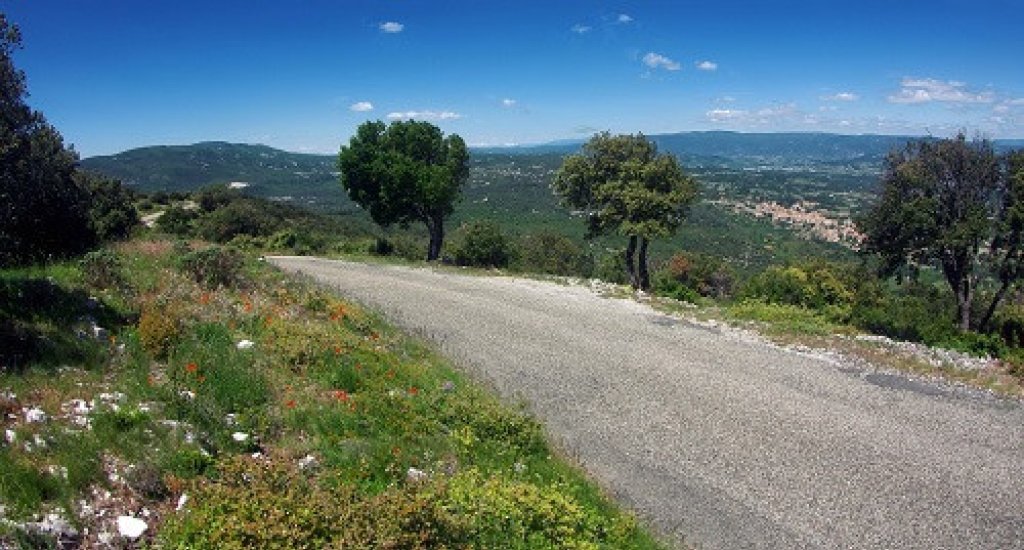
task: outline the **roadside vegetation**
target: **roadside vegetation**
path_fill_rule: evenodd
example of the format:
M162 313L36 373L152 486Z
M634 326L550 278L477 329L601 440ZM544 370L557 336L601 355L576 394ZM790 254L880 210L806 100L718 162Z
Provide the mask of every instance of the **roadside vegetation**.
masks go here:
M657 544L549 447L540 426L522 411L499 402L419 342L401 334L367 312L324 291L286 277L249 255L200 241L136 238L67 262L1 272L0 308L19 325L20 346L6 348L0 384L5 440L0 446L1 542L44 546L61 541L92 547L107 542L174 548L387 548L488 547L657 548ZM133 518L146 525L143 534L130 537L118 518Z

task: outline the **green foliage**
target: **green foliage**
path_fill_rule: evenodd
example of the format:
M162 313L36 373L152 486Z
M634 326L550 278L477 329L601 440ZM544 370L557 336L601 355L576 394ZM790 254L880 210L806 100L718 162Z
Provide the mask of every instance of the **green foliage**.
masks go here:
M478 547L520 549L535 548L597 549L605 546L614 548L623 546L631 527L626 521L622 524L601 516L581 505L573 496L570 487L557 484L541 487L528 482L513 480L497 476L485 476L473 469L451 478L443 501L446 511L458 518L471 519L467 529L474 545Z
M325 548L442 548L463 546L463 533L460 525L431 499L429 494L410 490L394 489L369 499L358 499L350 490L343 487L328 488L277 461L238 457L219 463L219 480L198 486L185 514L175 515L159 534L162 548L207 549L285 548L319 550Z
M198 283L212 289L222 286L227 287L234 287L239 283L243 261L242 254L228 247L212 246L188 253L180 259L181 269Z
M156 227L162 231L172 235L183 236L187 236L191 234L193 229L192 225L194 220L198 218L198 213L193 210L187 209L180 206L170 206L160 216L156 221Z
M231 189L225 185L221 184L204 187L193 194L193 198L203 212L210 213L235 202L243 196L239 190Z
M742 289L741 296L745 298L759 299L769 303L799 306L817 310L831 310L833 317L840 318L846 315L853 302L854 293L840 275L843 271L842 267L822 262L782 267L771 267L749 281Z
M100 249L89 252L79 261L83 279L88 286L98 289L120 288L126 285L123 263L118 255L109 249Z
M378 121L361 124L347 146L342 147L338 161L342 185L352 200L368 211L375 222L383 226L421 222L427 226L431 239L427 257L428 261L439 257L442 244L444 219L450 215L468 176L468 152L462 139L454 134L445 138L437 127L427 122L397 121L388 126Z
M222 205L197 220L196 226L198 234L206 239L217 242L224 243L239 235L260 236L267 236L282 228L283 220L273 212L254 200L242 199L237 199Z
M736 278L734 271L722 260L708 255L694 253L690 254L676 253L655 272L654 291L661 295L684 301L695 302L698 296L711 297L721 299L731 296Z
M518 240L514 263L517 270L563 276L573 276L588 277L592 276L594 269L594 261L592 256L578 245L576 241L562 234L549 231L544 231L524 235Z
M984 269L1001 274L1004 281L1012 281L1024 273L1024 264L1018 260L1024 253L1024 221L1016 223L1015 209L1024 208L1016 204L1024 195L1024 190L1014 193L1012 185L1008 185L991 143L986 140L968 142L962 133L953 139L912 141L902 150L892 152L887 158L877 203L856 222L865 236L864 250L879 257L883 274L892 275L908 267L931 265L940 269L957 300L957 322L961 331L972 329L971 318L972 299ZM982 243L992 241L992 254L983 254Z
M823 336L835 333L838 327L819 312L801 306L788 304L768 303L762 300L747 298L728 307L728 315L738 319L756 321L767 324L768 331L781 331L791 333Z
M511 248L508 241L497 224L490 221L476 221L463 226L459 231L459 240L453 252L455 264L466 266L491 267L502 268L508 266L511 254Z
M616 284L628 284L625 255L623 249L608 249L599 254L596 260L593 276L600 280Z
M647 273L647 244L649 240L671 236L682 223L687 208L697 197L698 185L695 179L684 173L675 156L658 153L656 145L641 134L613 136L606 132L596 135L584 145L582 153L566 157L551 185L565 206L583 210L588 216L588 234L592 236L614 233L630 237L625 266L634 287L646 290L650 285ZM633 250L639 238L639 256L637 270L633 266Z
M143 348L156 358L165 358L180 337L183 323L175 307L168 307L155 304L148 304L142 308L138 326L138 337Z
M21 35L17 27L9 23L5 15L0 12L0 267L23 265L82 252L95 243L95 237L89 226L89 194L73 180L77 154L64 146L62 136L45 119L41 113L32 110L25 102L27 92L24 73L14 66L12 56L21 45Z
M87 191L89 196L89 218L92 229L101 241L124 239L130 235L131 230L140 223L139 216L133 205L134 194L118 181L94 173L78 171L75 176L78 185Z

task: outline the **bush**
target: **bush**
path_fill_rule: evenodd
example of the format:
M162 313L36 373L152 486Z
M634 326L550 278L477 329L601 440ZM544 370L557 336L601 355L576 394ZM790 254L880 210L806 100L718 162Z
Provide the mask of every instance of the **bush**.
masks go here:
M565 235L549 232L524 235L518 242L515 266L522 271L565 276L573 276L590 277L594 271L593 258L587 253L574 241Z
M139 339L144 349L153 356L157 358L165 358L180 336L182 325L180 318L172 310L152 304L143 307L140 317L138 329Z
M720 299L731 295L734 285L735 275L732 269L720 259L697 253L677 253L654 272L654 293L684 301L695 302L698 296L712 297Z
M155 223L156 227L162 231L173 235L182 236L191 235L193 222L199 215L193 210L189 210L179 206L171 206L164 211L157 219Z
M89 212L90 224L97 237L103 241L127 238L133 228L137 226L140 222L138 214L133 204L134 197L132 192L123 186L119 181L96 174L85 172L76 172L76 180L88 192L90 199Z
M90 287L101 289L119 288L125 285L122 262L114 252L105 249L88 252L79 263L85 283Z
M243 259L240 253L232 249L216 246L188 253L181 259L181 269L198 283L212 289L222 286L227 287L232 287L238 282L243 264Z
M239 235L248 235L256 237L270 235L281 228L283 221L265 206L248 199L240 199L232 202L200 218L196 224L199 235L208 240L224 243Z
M505 237L497 224L491 221L474 221L460 228L461 238L454 251L454 260L458 265L496 268L507 267L510 259L510 247Z
M626 265L624 255L624 249L609 249L600 254L595 263L595 267L593 277L610 283L619 284L624 284L628 283L626 272Z
M848 316L855 294L850 288L837 274L841 268L822 262L803 265L783 267L773 266L751 279L741 292L743 298L762 300L769 303L799 306L817 310L830 310L830 316L838 318Z

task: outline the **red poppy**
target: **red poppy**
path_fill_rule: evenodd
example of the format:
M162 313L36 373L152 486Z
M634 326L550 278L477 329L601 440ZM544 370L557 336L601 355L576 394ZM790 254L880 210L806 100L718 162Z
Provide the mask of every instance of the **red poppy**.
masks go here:
M408 390L409 395L410 395L414 396L418 394L418 388L414 387L410 387Z
M286 401L285 406L290 409L295 408L296 404L295 400L293 399L291 400Z
M335 390L332 395L338 400L342 402L347 402L350 398L349 394L344 390Z
M185 368L186 372L191 373L196 373L198 370L198 366L195 362L191 362L187 364Z

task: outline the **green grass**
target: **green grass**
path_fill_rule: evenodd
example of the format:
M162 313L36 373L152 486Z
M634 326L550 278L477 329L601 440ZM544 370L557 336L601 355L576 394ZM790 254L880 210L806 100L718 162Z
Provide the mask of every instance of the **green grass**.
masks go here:
M53 293L63 300L44 315L17 304L12 290L6 308L27 331L59 330L89 306L78 298L97 297L112 339L75 341L86 360L45 354L0 373L0 389L16 392L21 405L40 406L51 419L42 424L8 423L19 433L16 445L0 445L0 495L9 517L18 520L55 509L93 533L112 529L113 518L77 514L72 502L92 498L93 490L110 491L127 507L149 502L152 542L168 548L237 548L278 546L289 548L359 547L658 548L660 544L606 498L598 487L548 446L542 427L519 408L509 407L454 368L423 343L398 332L371 313L319 289L290 279L259 262L247 261L229 286L204 287L178 266L183 247L164 241L135 241L116 247L117 263L128 278L110 288L88 287L77 263L57 266ZM147 348L145 330L156 330L138 321L145 310L173 321L158 328L173 332L161 354ZM91 403L87 427L74 423L67 413L72 398ZM49 276L49 269L4 273L2 280L32 284ZM189 495L185 511L173 512L178 497ZM0 540L13 541L22 535L8 532ZM47 444L25 446L37 437Z

